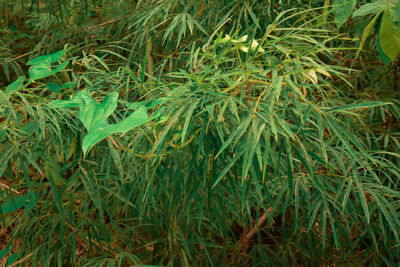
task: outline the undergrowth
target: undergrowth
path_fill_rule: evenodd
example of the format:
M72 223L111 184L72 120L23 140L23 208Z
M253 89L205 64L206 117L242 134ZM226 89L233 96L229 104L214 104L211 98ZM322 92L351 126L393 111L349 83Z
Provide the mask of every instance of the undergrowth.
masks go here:
M0 60L4 74L0 79L0 128L1 226L7 237L0 254L6 265L61 266L119 266L144 265L182 266L223 266L330 265L350 263L357 265L395 266L399 261L400 202L399 119L399 59L390 57L385 46L376 48L374 38L365 39L359 48L355 37L362 38L363 19L343 20L336 1L163 1L16 1L2 0L0 18L4 26L0 30ZM358 7L365 2L348 1Z

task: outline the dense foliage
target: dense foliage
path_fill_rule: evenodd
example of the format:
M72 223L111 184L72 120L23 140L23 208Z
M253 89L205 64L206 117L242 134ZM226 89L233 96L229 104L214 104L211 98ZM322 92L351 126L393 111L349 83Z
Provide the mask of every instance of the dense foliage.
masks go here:
M323 265L351 263L357 265L395 266L400 260L400 59L400 0L363 1L349 0L276 1L216 0L181 1L177 0L30 1L0 0L0 198L1 232L0 257L5 265L74 266L128 266L132 265L189 266L228 266Z

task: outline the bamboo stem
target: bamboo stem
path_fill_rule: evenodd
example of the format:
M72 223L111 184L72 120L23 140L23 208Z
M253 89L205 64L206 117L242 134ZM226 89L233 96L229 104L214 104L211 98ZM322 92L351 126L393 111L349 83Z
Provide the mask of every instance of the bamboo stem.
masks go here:
M246 235L242 237L239 241L239 245L241 249L242 250L246 250L248 249L250 240L254 237L260 228L266 223L268 216L272 211L272 207L269 207L266 214L265 210L262 215L258 220L257 224L254 225Z

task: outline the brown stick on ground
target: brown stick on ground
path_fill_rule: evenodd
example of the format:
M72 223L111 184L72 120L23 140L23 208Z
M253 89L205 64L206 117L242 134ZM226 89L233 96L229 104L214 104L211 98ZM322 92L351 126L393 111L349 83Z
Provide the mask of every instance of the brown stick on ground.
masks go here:
M266 214L265 210L262 215L258 220L257 224L252 227L248 233L244 236L243 235L239 241L239 245L242 251L246 251L248 249L250 241L256 234L259 229L264 225L267 220L268 216L272 211L272 207L269 207Z

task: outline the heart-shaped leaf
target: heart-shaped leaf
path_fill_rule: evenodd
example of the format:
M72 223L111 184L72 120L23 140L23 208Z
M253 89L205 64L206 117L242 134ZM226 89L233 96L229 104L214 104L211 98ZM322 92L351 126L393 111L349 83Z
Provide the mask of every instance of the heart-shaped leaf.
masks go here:
M104 127L107 123L107 119L114 111L117 105L118 93L114 92L106 97L101 104L97 103L93 98L88 95L83 95L82 98L83 101L79 113L79 117L82 122L90 133L92 127L97 126L94 128L100 127Z
M148 115L145 107L143 105L139 108L129 116L121 121L115 124L107 125L104 127L94 128L84 137L82 147L85 154L89 150L96 144L105 138L113 134L126 132L153 119L154 117L150 118Z
M37 57L27 62L26 65L39 65L43 63L49 63L47 64L55 63L61 60L63 55L65 54L67 50L62 50L55 53L48 55Z
M47 77L53 74L52 71L51 66L46 62L40 62L42 63L32 66L29 70L29 75L30 79L35 80Z
M333 3L335 9L334 10L335 22L339 28L340 27L351 17L351 16L356 5L356 0L335 0Z

